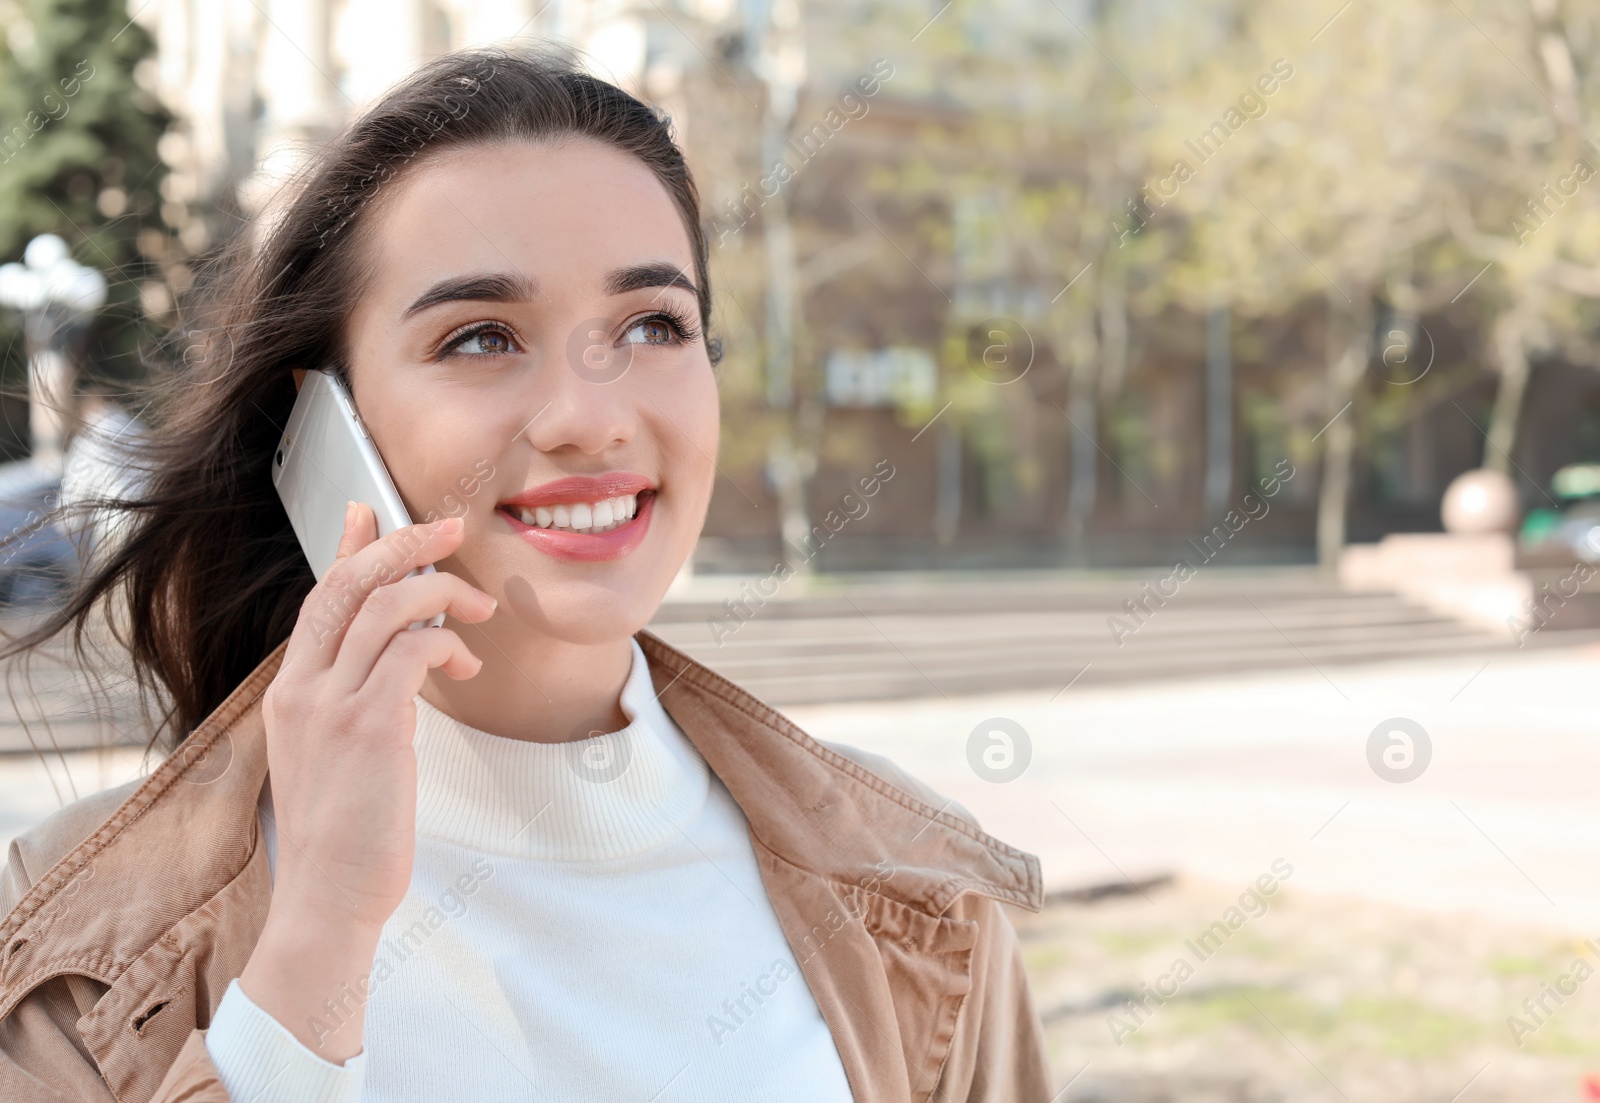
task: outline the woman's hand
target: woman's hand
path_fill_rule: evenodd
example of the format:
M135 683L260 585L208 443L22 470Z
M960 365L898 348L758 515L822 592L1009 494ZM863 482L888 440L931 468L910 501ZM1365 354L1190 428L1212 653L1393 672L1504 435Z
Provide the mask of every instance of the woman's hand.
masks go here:
M349 510L336 562L306 598L279 671L265 692L262 704L277 842L276 869L267 925L239 981L247 995L319 1055L337 1064L359 1051L365 999L357 981L371 969L380 930L405 895L411 877L415 836L416 774L414 697L433 667L458 680L473 677L483 665L453 630L441 626L410 630L407 625L442 612L467 623L485 621L494 611L495 600L457 576L442 572L406 578L407 572L453 553L464 539L459 517L401 529L379 541L371 508L360 504ZM330 1024L325 999L350 1012Z

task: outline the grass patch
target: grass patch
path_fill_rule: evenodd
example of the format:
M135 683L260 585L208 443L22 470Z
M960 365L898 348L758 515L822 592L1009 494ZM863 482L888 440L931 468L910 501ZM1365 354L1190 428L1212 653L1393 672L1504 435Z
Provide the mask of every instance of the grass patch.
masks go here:
M1038 976L1054 972L1067 966L1076 960L1076 955L1066 948L1058 945L1041 944L1030 946L1025 944L1022 948L1022 955L1025 967L1031 974Z
M1309 1042L1320 1049L1374 1049L1387 1056L1415 1059L1445 1056L1485 1040L1491 1030L1488 1024L1410 999L1381 996L1360 996L1332 1004L1320 1004L1281 989L1247 988L1197 994L1194 1000L1170 1006L1176 1013L1174 1027L1187 1033L1205 1033L1234 1024L1275 1039L1280 1031L1301 1043Z
M1490 971L1495 975L1501 977L1530 976L1542 976L1557 969L1553 961L1549 959L1515 955L1500 955L1490 959Z
M1179 947L1183 939L1170 932L1102 930L1094 932L1096 941L1108 950L1122 957L1140 957L1154 949L1162 947Z

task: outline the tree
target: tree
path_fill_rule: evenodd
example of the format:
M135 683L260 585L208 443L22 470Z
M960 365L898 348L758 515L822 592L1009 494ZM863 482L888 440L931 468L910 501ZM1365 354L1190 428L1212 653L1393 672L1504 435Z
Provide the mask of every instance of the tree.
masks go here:
M1574 4L1563 14L1555 0L1532 0L1526 10L1496 8L1476 15L1512 63L1489 70L1463 90L1463 114L1494 120L1495 125L1463 127L1450 146L1458 169L1446 205L1454 237L1492 273L1478 293L1492 308L1485 312L1484 343L1499 380L1485 440L1483 466L1510 474L1523 399L1532 373L1530 354L1561 343L1557 335L1582 333L1591 327L1595 310L1575 300L1600 300L1600 205L1593 201L1600 184L1600 146L1583 138L1593 92L1575 58L1583 54L1572 43L1591 42L1600 25L1592 13Z
M0 8L0 123L0 255L15 260L32 236L51 231L68 240L78 261L101 269L109 285L108 303L89 334L87 350L93 373L121 382L137 378L141 371L140 347L156 333L144 308L170 302L171 289L141 250L162 252L170 237L160 215L162 184L167 173L155 147L172 119L147 86L153 84L153 42L143 28L131 20L123 0L7 0ZM15 380L23 363L17 319L5 319L7 379Z

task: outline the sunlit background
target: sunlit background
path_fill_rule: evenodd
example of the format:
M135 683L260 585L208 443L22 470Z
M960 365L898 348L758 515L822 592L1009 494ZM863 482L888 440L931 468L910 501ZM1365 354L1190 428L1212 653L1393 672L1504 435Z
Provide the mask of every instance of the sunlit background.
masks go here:
M602 74L667 111L697 176L710 243L724 420L718 482L705 533L654 630L783 709L811 733L886 753L1043 861L1049 898L1044 915L1017 914L1062 1101L1600 1100L1600 819L1594 714L1600 587L1600 9L1574 1L1272 4L1235 2L635 0L0 0L0 401L0 527L0 613L20 627L59 600L86 545L51 524L52 506L116 476L104 442L141 426L129 394L185 357L208 264L328 138L422 60L464 45L565 42ZM13 689L0 731L0 842L72 798L148 770L137 713L117 694L95 701L70 664L44 665Z

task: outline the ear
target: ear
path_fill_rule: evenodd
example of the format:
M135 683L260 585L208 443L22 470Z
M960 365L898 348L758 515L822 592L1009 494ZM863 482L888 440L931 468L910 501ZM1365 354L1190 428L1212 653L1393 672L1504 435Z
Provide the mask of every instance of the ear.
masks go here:
M306 369L292 369L296 392L298 393L302 385L304 377L306 373Z

